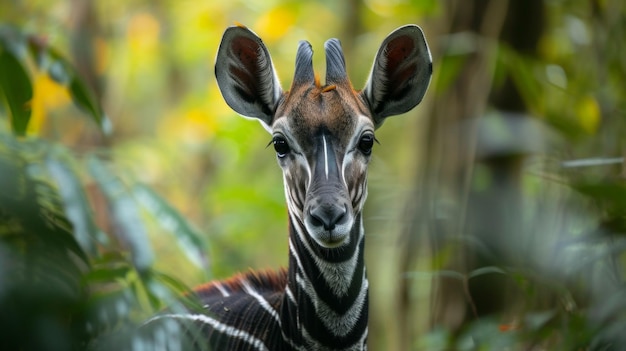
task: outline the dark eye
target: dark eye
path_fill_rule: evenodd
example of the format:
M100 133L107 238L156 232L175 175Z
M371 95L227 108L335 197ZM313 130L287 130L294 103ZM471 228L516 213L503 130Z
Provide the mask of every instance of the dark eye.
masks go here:
M281 158L285 157L290 151L290 148L287 142L284 138L279 136L275 136L272 141L273 145L278 157Z
M371 154L372 149L375 139L373 135L369 134L364 134L359 141L358 146L359 150L366 156Z

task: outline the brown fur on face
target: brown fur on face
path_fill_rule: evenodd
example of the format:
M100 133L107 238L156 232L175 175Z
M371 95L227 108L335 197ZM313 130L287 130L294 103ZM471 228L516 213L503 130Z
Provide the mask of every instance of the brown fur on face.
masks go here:
M366 116L371 118L366 104L349 83L341 85L321 86L314 84L306 86L292 87L291 91L286 93L275 114L274 124L280 119L286 118L292 135L297 141L302 149L306 150L313 147L314 140L322 131L326 132L338 148L345 148L354 131L359 116Z

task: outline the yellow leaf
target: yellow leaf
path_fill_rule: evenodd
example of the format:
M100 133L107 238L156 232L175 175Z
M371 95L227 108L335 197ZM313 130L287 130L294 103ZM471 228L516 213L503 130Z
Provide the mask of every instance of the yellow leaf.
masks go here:
M590 134L592 134L596 132L600 122L601 114L600 108L595 98L591 96L586 96L579 101L576 106L576 113L579 124L584 131Z
M215 129L214 121L211 117L210 110L200 107L193 107L187 110L179 111L175 112L161 123L159 130L161 135L165 138L169 139L174 138L184 140L185 143L190 145L195 144L202 144L213 136Z
M158 45L160 32L160 23L153 15L146 13L140 13L133 16L129 23L127 32L128 40L132 50L136 52L150 51L155 49Z
M296 20L295 12L281 5L272 9L261 16L254 26L254 28L258 35L268 42L272 42L284 36L294 24Z
M40 72L35 75L33 83L33 97L30 103L32 110L31 115L31 119L28 126L28 134L37 134L40 130L45 121L48 111L57 108L64 106L70 103L71 99L66 87L62 86L51 79L46 72Z
M109 68L110 63L111 59L111 51L108 43L104 39L100 38L95 38L95 48L96 54L95 58L96 62L96 72L100 74L106 74Z

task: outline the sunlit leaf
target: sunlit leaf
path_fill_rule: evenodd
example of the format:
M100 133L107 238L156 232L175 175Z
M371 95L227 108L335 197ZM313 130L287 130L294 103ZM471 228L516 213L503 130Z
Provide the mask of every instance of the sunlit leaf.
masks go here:
M11 122L11 126L15 134L22 136L25 135L31 115L31 111L30 102L33 96L33 89L31 84L30 77L23 64L14 52L8 50L5 41L0 40L0 71L0 93L4 96L4 101L8 106L10 112Z
M202 331L201 326L190 319L172 317L168 314L155 316L142 325L131 333L124 336L126 339L125 343L141 349L150 350L210 350L205 335ZM118 342L122 340L118 339Z
M72 65L60 54L48 46L44 39L33 36L27 37L16 28L0 25L0 93L3 93L11 115L11 124L14 131L17 135L25 135L31 116L33 93L33 89L29 73L26 68L27 51L29 48L36 64L40 70L47 73L51 79L67 88L76 105L92 117L104 134L110 134L112 130L112 125L99 103L76 72Z
M603 183L597 183L594 182L590 183L584 183L576 184L572 187L580 192L589 196L596 201L600 201L606 205L626 211L626 187L620 183L613 183L609 182Z
M272 42L279 38L283 37L294 24L296 20L296 9L285 6L278 6L262 14L254 26L260 35L268 42Z
M64 60L60 54L49 46L47 40L44 38L33 35L30 36L28 41L30 51L39 70L46 73L53 80L59 84L67 86L74 75L72 68L65 59Z
M530 108L537 106L543 97L542 93L543 89L539 81L536 79L535 70L537 63L533 58L524 55L505 45L500 45L499 59L498 63L503 65L512 78L518 91L526 103Z
M8 135L0 135L1 146L0 151L0 184L3 190L0 199L0 209L14 218L25 235L31 236L37 240L53 245L50 249L56 247L72 253L85 262L89 261L86 255L71 233L71 226L62 209L60 198L55 187L48 182L48 172L42 167L50 145L44 141L34 139L20 140Z
M439 92L446 91L455 82L458 77L458 75L467 59L467 56L463 55L448 55L443 57L439 63L436 71L437 77L437 83L435 87Z
M154 272L154 278L158 280L164 284L168 286L174 291L180 292L181 293L190 291L190 288L182 282L175 278L170 275L158 272Z
M138 54L143 55L150 54L154 54L159 42L159 37L161 30L160 22L154 15L148 12L139 12L130 18L127 31L127 36L131 49Z
M88 284L107 283L111 283L120 280L124 279L132 268L130 265L120 265L113 266L105 266L100 268L96 267L83 276L84 281Z
M143 272L150 268L154 259L153 254L139 210L135 201L128 190L119 178L112 173L101 161L94 157L92 157L86 162L90 173L94 178L105 195L115 224L116 233L123 242L127 245L131 252L133 264L139 272Z
M480 276L488 274L506 274L506 271L498 267L492 266L489 266L485 267L481 267L474 270L468 274L468 279L474 278Z
M31 119L28 128L28 135L37 135L45 121L49 111L55 108L69 104L71 100L66 88L52 80L46 73L36 73L32 83L34 90L33 97L30 104L31 110Z
M82 336L73 335L71 322L80 327L84 321L80 307L86 296L86 291L81 283L82 274L89 269L88 258L71 233L71 227L64 215L56 189L48 180L46 170L42 166L50 145L40 140L17 139L12 136L0 134L0 227L0 250L6 248L8 252L0 252L7 260L0 268L0 308L3 312L0 318L0 326L3 331L1 344L4 349L25 349L16 345L22 345L23 340L18 340L20 336L29 335L36 341L28 348L43 349L50 347L56 349L68 349L71 343L82 341Z
M544 311L540 312L530 313L525 316L524 327L529 330L538 330L542 328L553 319L554 319L557 314L555 310Z
M594 134L596 132L601 121L601 113L600 108L597 101L591 96L587 96L577 101L576 111L576 115L580 124L581 128L586 132L590 134Z
M30 49L40 70L45 73L54 81L61 85L66 87L75 104L84 111L87 112L106 136L112 132L112 126L110 121L104 112L100 103L94 96L73 66L61 53L50 47L44 42L33 37L30 41Z
M192 262L198 266L208 270L208 261L206 255L207 250L206 243L202 236L181 214L165 201L151 189L144 185L136 184L133 188L133 194L144 207L148 210L161 226L174 236L183 251Z
M46 165L51 175L57 184L61 198L62 198L66 216L72 222L74 235L81 246L90 256L95 256L97 252L98 239L104 237L104 235L95 224L90 205L88 201L80 180L72 168L70 162L68 155L63 152L60 148L55 148L46 160Z
M136 304L136 300L128 287L124 286L115 286L115 288L107 290L100 290L90 296L88 303L87 310L90 319L96 328L101 331L114 330L116 326L124 323L128 324L130 318L129 313Z
M69 90L72 97L77 106L88 112L106 136L112 132L112 124L91 92L87 88L84 82L80 78L75 75L69 84Z

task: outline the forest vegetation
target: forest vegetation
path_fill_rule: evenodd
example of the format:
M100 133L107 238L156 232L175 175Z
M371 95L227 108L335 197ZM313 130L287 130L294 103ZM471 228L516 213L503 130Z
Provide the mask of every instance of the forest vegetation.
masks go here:
M365 209L366 255L370 285L370 350L621 350L626 348L626 89L626 3L620 0L348 0L148 1L14 0L0 3L0 350L154 349L180 341L177 326L149 334L135 332L143 321L166 307L181 308L195 302L183 294L200 283L253 269L275 269L287 264L287 219L281 174L268 143L271 137L256 123L239 117L224 103L214 79L214 60L223 30L237 22L254 30L268 46L285 90L289 88L298 40L306 39L313 44L315 69L324 77L323 41L334 36L343 42L349 76L357 89L364 84L380 41L396 27L413 22L423 29L433 55L433 79L422 105L405 115L391 118L377 134L369 175L369 198Z

